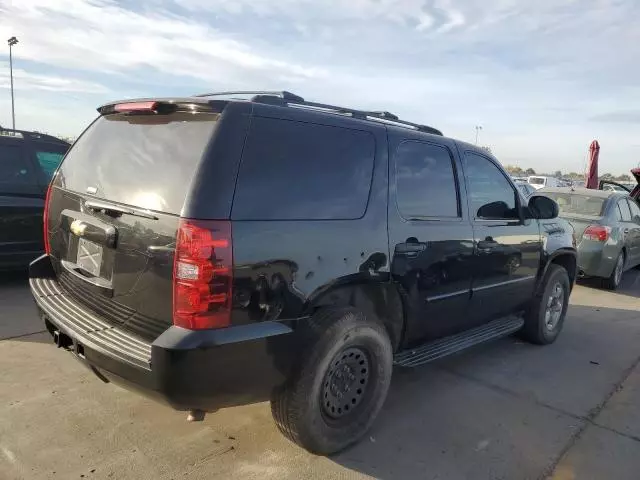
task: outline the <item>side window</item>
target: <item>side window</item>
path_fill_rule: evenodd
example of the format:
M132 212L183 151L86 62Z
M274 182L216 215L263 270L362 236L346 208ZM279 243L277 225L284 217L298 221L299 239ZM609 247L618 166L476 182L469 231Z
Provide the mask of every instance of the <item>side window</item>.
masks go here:
M628 222L631 221L632 217L629 205L625 199L623 199L618 202L618 205L621 211L622 217L622 221Z
M622 212L619 203L617 203L616 206L615 210L616 218L618 221L622 221Z
M637 216L640 217L640 208L636 202L636 201L631 198L627 198L628 203L630 207L632 220L633 219Z
M11 190L17 186L31 185L36 183L36 178L21 146L15 145L0 145L0 184L3 185L3 191L7 187Z
M483 156L466 151L464 158L464 172L467 180L470 209L473 216L480 219L515 219L520 217L517 209L517 196L513 187L499 168L492 162Z
M34 143L34 148L36 159L47 181L50 180L53 174L60 164L68 148L63 145L50 144L39 142Z
M324 220L361 218L365 213L371 188L375 151L375 139L370 132L294 121L254 117L239 170L238 182L233 204L232 218L238 220Z
M457 187L451 155L446 148L414 141L404 141L399 145L395 155L396 173L396 199L399 212L406 219L430 217L446 217L455 218L460 216Z

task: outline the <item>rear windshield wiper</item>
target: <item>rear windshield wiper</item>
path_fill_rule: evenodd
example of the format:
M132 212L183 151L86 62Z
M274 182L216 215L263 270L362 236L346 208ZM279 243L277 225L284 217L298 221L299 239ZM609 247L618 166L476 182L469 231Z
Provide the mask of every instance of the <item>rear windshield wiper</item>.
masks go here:
M90 200L85 202L85 207L95 211L105 211L105 213L112 212L121 214L125 214L156 220L160 219L150 211L143 209L139 209L128 207L118 206L104 202Z

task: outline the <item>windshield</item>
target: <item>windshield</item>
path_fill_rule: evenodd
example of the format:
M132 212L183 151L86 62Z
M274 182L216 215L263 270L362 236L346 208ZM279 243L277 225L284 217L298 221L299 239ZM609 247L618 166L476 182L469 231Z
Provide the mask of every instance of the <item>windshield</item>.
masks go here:
M546 178L544 177L529 177L528 183L535 185L544 185L546 180Z
M582 194L568 193L555 193L544 192L544 195L556 201L560 209L560 214L575 214L593 216L603 216L603 209L606 198Z
M162 116L135 116L113 115L100 117L75 143L64 160L60 173L64 188L83 194L95 192L96 197L143 208L175 214L180 213L192 178L214 129L218 114L207 114L176 113Z

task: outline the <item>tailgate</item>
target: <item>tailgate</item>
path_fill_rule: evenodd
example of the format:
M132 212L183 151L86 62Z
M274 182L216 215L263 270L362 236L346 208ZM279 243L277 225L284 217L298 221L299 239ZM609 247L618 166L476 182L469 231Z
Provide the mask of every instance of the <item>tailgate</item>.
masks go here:
M119 114L100 117L80 138L69 152L53 182L48 205L48 227L51 257L61 286L68 295L88 308L109 323L133 332L148 340L153 340L172 324L172 293L173 260L179 216L191 184L215 127L218 115L173 113L159 116L130 116Z

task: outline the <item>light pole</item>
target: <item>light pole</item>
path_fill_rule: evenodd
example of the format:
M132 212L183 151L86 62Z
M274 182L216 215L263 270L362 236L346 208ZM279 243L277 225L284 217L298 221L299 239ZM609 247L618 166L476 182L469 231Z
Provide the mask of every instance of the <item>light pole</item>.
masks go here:
M479 131L483 129L483 127L479 125L476 125L475 128L476 132L475 141L476 146L478 143L478 141Z
M12 129L15 130L15 120L14 97L13 79L12 66L12 47L18 43L18 39L14 36L10 38L9 37L8 41L10 56L10 79L11 93L12 115Z

